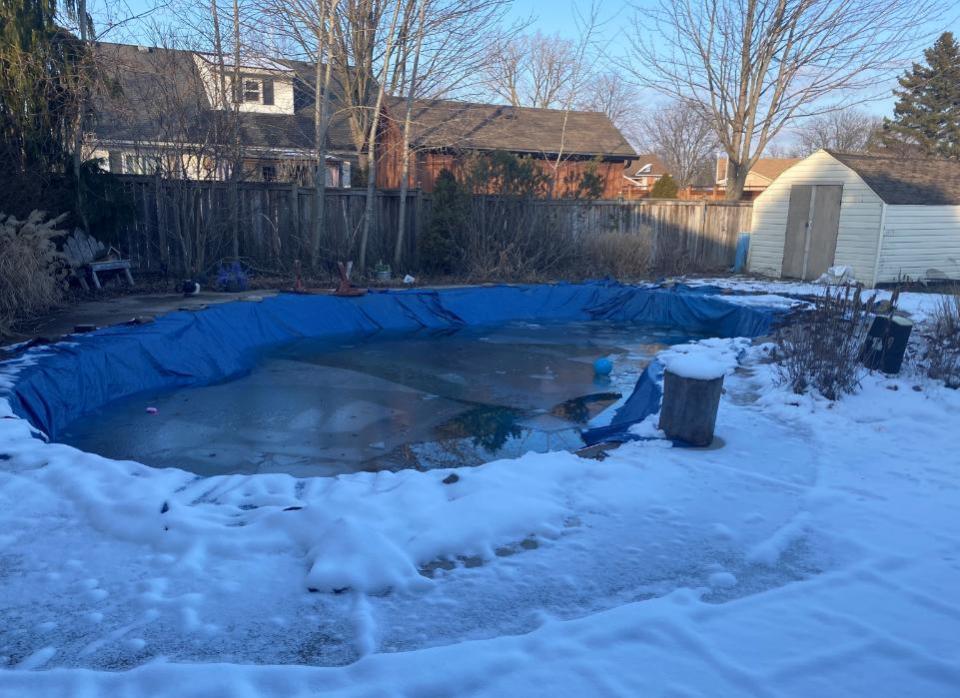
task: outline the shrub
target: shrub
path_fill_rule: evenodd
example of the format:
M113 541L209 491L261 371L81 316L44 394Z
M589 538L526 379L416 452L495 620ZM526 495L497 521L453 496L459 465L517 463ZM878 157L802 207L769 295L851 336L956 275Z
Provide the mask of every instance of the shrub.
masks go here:
M651 267L652 255L651 237L648 231L633 233L611 231L584 235L581 254L582 264L582 273L586 276L610 276L620 279L641 278L647 276Z
M813 308L800 314L790 323L780 328L775 337L776 349L775 355L782 384L788 385L794 392L801 394L813 389L832 401L857 389L864 370L858 358L869 327L869 319L874 303L873 297L865 303L861 300L861 290L842 285L835 290L828 288L815 299Z
M44 222L45 213L34 211L24 221L0 213L0 335L8 334L14 322L53 307L61 300L66 284L67 271L62 255L57 251L54 238L64 235L64 231L55 228L64 220L65 215Z
M929 377L944 381L949 388L960 388L960 288L952 293L944 295L937 305L931 319L931 326L925 337L926 345L922 355Z
M668 174L663 174L655 183L651 190L650 195L651 198L676 199L679 193L679 189L675 180Z

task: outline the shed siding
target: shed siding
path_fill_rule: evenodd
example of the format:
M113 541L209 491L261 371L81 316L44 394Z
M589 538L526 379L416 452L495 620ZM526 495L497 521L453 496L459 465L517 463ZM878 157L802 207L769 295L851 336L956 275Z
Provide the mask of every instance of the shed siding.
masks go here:
M870 283L873 277L882 208L882 201L855 172L825 152L819 151L785 171L756 199L754 206L749 268L751 272L779 277L781 274L790 191L793 184L842 184L843 188L835 264L851 266L855 278Z
M879 283L894 282L905 276L915 280L933 277L947 276L954 279L960 279L960 206L888 205L878 278Z

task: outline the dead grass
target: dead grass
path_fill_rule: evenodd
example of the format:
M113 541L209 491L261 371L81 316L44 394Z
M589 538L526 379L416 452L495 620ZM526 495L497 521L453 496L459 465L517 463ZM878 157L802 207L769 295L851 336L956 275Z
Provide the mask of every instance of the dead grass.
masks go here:
M582 242L582 251L579 257L582 268L582 274L586 276L609 276L619 279L631 279L648 277L652 261L652 248L650 235L610 231L589 235Z
M45 214L35 211L24 221L0 214L0 336L7 335L16 321L30 317L56 306L62 298L65 287L65 273L62 257L57 251L53 239L64 233L55 229L63 217L44 222Z
M956 288L944 295L938 303L931 319L930 328L925 335L926 345L923 351L922 361L930 377L944 381L949 388L960 388L960 288Z

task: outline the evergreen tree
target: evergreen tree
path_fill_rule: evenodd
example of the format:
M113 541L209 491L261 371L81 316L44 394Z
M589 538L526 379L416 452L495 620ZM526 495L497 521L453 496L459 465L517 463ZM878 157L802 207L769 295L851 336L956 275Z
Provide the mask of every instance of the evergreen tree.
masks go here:
M926 155L950 158L960 158L960 49L951 32L946 32L938 38L933 47L924 51L926 65L915 64L898 80L900 88L893 91L898 100L894 108L894 119L884 119L882 141L885 147L893 150L909 148Z
M439 173L434 187L432 213L430 223L421 236L418 244L420 257L421 267L430 272L448 274L456 271L460 258L459 252L461 235L466 217L469 202L467 194L452 172L443 168Z
M651 198L674 199L678 198L679 189L677 184L670 174L663 174L655 183L651 190L650 195Z

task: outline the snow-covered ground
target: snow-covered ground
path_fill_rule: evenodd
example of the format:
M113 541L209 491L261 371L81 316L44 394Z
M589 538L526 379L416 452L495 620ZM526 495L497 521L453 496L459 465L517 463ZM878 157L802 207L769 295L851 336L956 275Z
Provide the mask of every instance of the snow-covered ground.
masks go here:
M629 443L599 462L557 452L455 470L364 474L298 480L281 474L208 478L107 459L31 438L23 420L0 418L0 664L0 696L627 696L958 696L960 686L960 393L909 373L897 378L867 375L860 392L834 403L779 388L764 346L751 346L728 376L717 425L718 448L683 450L657 440ZM709 340L709 355L729 368L744 342ZM901 305L923 317L936 300L909 293ZM768 295L796 292L798 287L767 283L751 290ZM639 429L655 434L655 418Z

